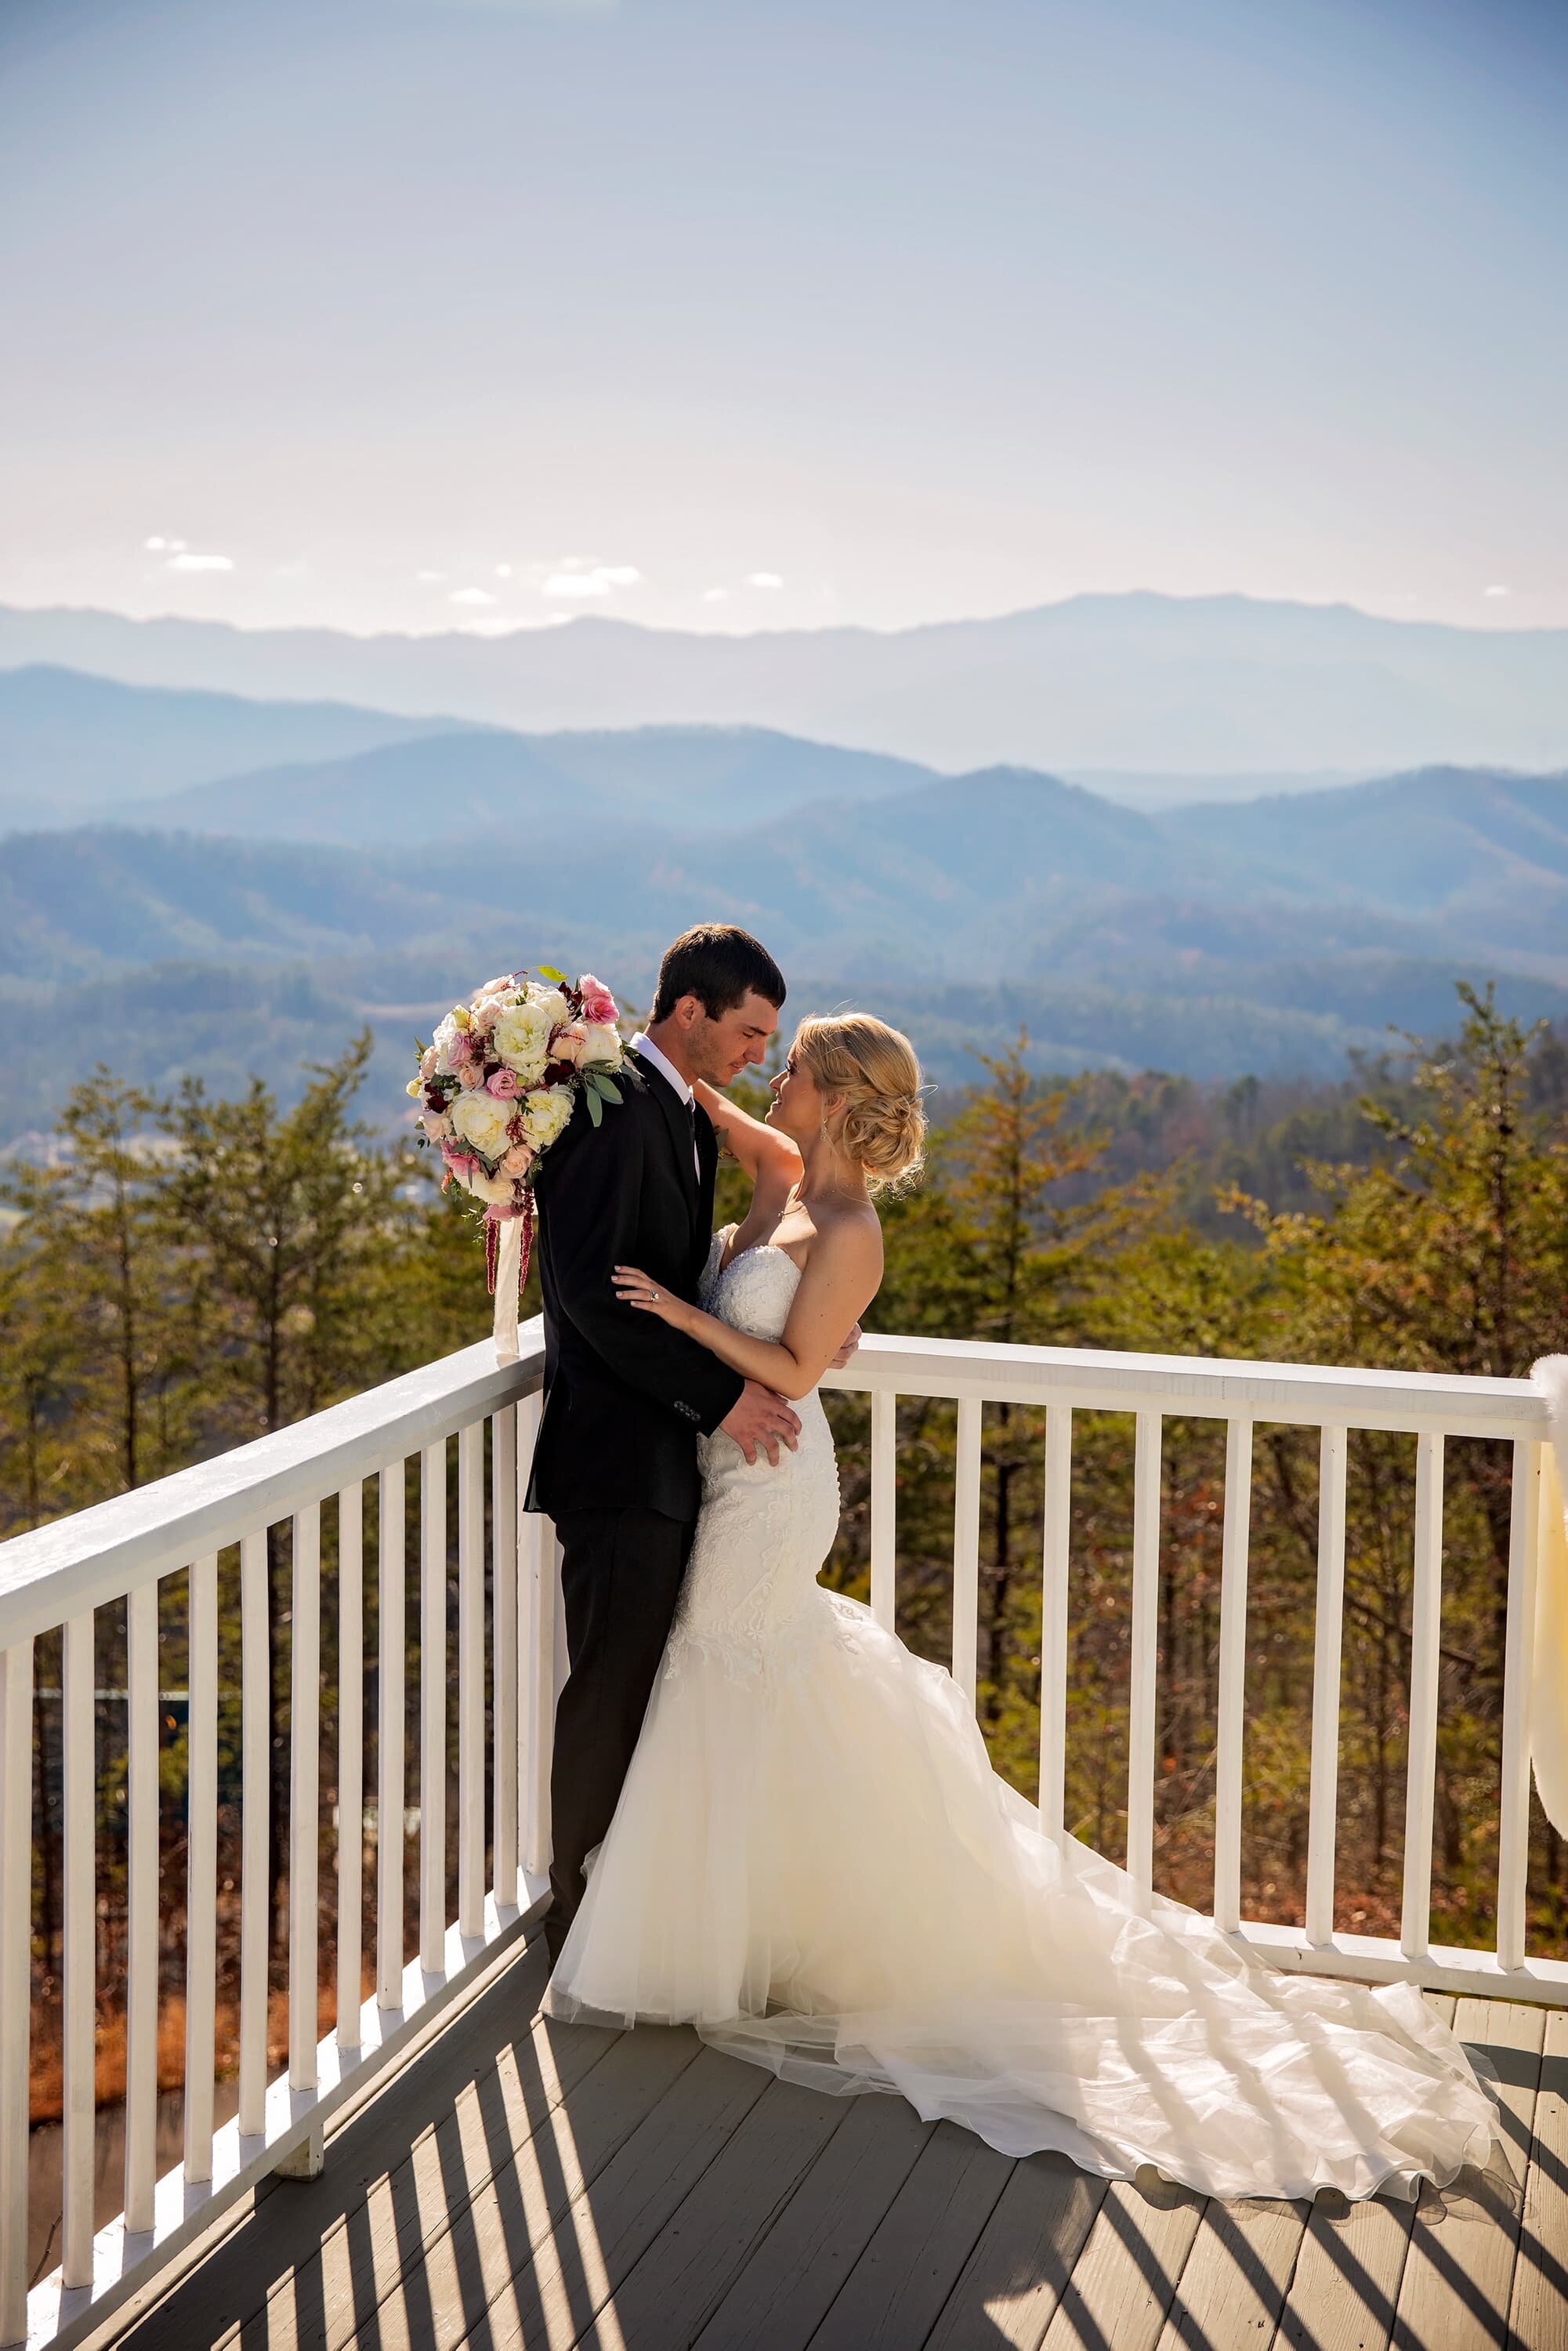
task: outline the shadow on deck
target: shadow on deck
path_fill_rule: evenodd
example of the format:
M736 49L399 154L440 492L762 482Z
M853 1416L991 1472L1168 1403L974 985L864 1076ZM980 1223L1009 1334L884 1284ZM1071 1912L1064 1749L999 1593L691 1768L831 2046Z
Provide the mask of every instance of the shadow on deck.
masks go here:
M1352 2209L1208 2201L1183 2191L1108 2187L1053 2156L1009 2161L948 2123L928 2126L894 2097L831 2098L799 2089L667 2029L624 2034L540 2022L536 2011L547 1969L538 1946L518 1956L434 2043L329 2142L327 2169L313 2183L271 2181L193 2271L110 2339L120 2351L375 2346L375 2351L515 2351L515 2346L593 2345L601 2351L990 2351L1006 2345L1068 2351L1261 2351L1272 2343L1320 2351L1465 2351L1472 2345L1563 2351L1568 2335L1568 2014L1473 2000L1458 2003L1458 2030L1490 2053L1502 2085L1526 2190L1523 2214L1451 2212L1434 2222L1380 2200Z

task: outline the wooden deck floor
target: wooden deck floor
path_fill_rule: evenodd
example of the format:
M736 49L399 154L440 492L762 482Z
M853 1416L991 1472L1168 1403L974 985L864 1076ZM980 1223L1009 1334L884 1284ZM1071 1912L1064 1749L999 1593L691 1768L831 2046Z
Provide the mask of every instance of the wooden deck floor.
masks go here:
M1479 2001L1459 2003L1459 2032L1490 2052L1502 2081L1527 2188L1522 2215L1448 2213L1434 2223L1379 2200L1341 2212L1271 2203L1219 2205L1186 2193L1104 2185L1058 2158L1005 2159L952 2125L925 2126L893 2097L828 2098L790 2086L671 2030L623 2034L541 2023L535 2011L546 1971L537 1949L522 1956L434 2045L329 2142L326 2172L313 2183L274 2182L197 2268L115 2339L121 2351L264 2350L502 2351L587 2345L603 2351L990 2351L1002 2345L1055 2351L1463 2351L1481 2346L1568 2351L1568 2016Z

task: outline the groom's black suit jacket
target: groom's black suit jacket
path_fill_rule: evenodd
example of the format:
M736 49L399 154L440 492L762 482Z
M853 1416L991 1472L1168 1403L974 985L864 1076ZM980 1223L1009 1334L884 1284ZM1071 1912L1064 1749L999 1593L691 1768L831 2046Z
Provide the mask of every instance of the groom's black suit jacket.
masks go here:
M635 1057L642 1082L624 1081L621 1106L608 1105L595 1129L580 1099L569 1127L542 1162L536 1189L540 1213L538 1255L546 1320L545 1402L526 1507L556 1517L578 1510L642 1506L683 1521L695 1519L701 1496L695 1440L716 1428L741 1394L743 1379L692 1339L616 1298L611 1276L617 1263L636 1266L674 1294L693 1301L710 1248L717 1147L712 1124L700 1108L691 1113L651 1062Z

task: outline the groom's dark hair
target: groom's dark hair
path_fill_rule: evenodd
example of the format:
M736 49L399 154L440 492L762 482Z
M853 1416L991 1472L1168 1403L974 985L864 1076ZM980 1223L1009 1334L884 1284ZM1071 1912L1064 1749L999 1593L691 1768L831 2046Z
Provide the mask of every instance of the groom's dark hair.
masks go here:
M669 1017L683 996L695 996L708 1017L715 1019L741 1004L748 993L755 992L778 1009L786 999L786 984L777 964L757 939L737 925L707 923L688 930L670 946L663 958L649 1022L656 1023Z

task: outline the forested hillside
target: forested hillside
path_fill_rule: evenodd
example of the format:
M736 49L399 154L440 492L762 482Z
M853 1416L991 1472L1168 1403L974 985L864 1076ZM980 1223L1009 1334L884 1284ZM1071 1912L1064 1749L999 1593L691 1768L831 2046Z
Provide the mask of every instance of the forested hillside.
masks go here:
M1069 1087L1041 1085L1016 1050L998 1056L938 1128L924 1186L884 1208L888 1270L871 1327L965 1338L1517 1375L1568 1339L1568 1050L1470 998L1449 1041L1327 1091L1099 1076ZM0 1253L0 1535L33 1525L270 1428L483 1333L489 1313L474 1228L434 1190L425 1160L355 1123L363 1041L320 1070L289 1112L258 1087L151 1096L105 1074L78 1088L61 1121L53 1165L11 1169ZM1354 1433L1351 1438L1338 1888L1342 1928L1397 1932L1410 1638L1414 1440ZM1249 1916L1299 1919L1302 1903L1316 1545L1316 1445L1312 1431L1259 1428L1253 1476L1243 1895ZM1437 1939L1485 1945L1493 1899L1507 1532L1507 1449L1459 1440L1446 1448L1443 1638L1433 1917ZM1210 1884L1223 1428L1167 1419L1163 1453L1156 1883L1206 1906ZM1124 1833L1133 1452L1126 1416L1081 1414L1074 1425L1067 1815L1073 1830L1117 1855ZM1043 1429L1039 1414L998 1405L984 1414L979 1708L998 1769L1032 1793L1039 1746ZM941 1402L906 1398L898 1407L898 1629L926 1656L950 1654L955 1415ZM58 1724L41 1698L36 1958L45 2017L59 1997ZM112 1802L123 1724L104 1717L100 2000L111 2018L122 2001L124 1820ZM844 1590L866 1590L867 1412L847 1395L834 1399L845 1514L829 1574ZM1537 1816L1529 1889L1531 1949L1568 1950L1568 1876L1560 1844ZM183 1884L183 1719L172 1708L164 1729L166 1886ZM220 1871L237 1848L238 1709L220 1708ZM163 1582L165 1677L181 1687L185 1621L180 1576ZM232 2057L237 1922L220 1918L220 2043ZM323 1698L333 1707L336 1557L329 1522L324 1570ZM58 2100L57 2044L35 2033L35 2110ZM99 1683L123 1681L123 1625L99 1611ZM279 1641L274 1752L287 1771L287 1645ZM122 2053L110 2031L100 2043L100 2094L118 2095ZM57 1635L39 1643L38 1687L58 1690ZM225 1641L236 1637L235 1567L222 1561ZM287 1606L287 1545L271 1555L279 1624ZM409 1704L417 1707L416 1610L410 1610ZM742 1201L735 1170L725 1175L721 1217ZM273 1964L285 1968L280 1903Z

